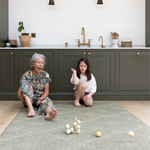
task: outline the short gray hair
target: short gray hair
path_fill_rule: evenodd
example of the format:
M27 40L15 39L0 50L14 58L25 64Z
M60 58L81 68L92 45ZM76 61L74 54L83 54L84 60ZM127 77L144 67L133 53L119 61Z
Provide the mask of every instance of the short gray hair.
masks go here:
M43 58L44 60L44 65L45 67L46 63L45 61L46 57L42 54L33 54L30 60L30 69L32 70L34 67L34 65L32 65L32 61L34 64L39 58ZM44 68L43 66L43 70Z

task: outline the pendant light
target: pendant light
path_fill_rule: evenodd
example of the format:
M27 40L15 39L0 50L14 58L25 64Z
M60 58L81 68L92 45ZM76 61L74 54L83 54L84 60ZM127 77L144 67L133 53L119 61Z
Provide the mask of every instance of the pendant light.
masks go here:
M55 5L54 0L50 0L49 3L49 5Z
M103 0L98 0L97 3L98 4L103 4Z

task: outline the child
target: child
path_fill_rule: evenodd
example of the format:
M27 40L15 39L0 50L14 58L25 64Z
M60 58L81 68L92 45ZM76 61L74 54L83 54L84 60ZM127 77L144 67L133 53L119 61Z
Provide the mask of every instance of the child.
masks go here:
M73 85L74 83L73 93L75 98L74 103L74 104L76 107L80 107L81 106L80 101L83 101L86 106L92 106L93 104L93 102L92 95L96 92L97 86L95 78L91 72L90 65L88 59L83 57L84 58L79 59L78 63L77 64L76 70L73 68L71 68L72 72L73 72L71 80L70 80Z

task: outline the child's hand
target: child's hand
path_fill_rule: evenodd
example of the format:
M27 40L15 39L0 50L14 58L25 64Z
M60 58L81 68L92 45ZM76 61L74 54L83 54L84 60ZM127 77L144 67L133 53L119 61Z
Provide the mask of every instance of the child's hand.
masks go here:
M76 70L73 68L71 68L71 71L74 73L76 73Z
M92 96L89 94L85 96L87 96L87 99L90 99Z

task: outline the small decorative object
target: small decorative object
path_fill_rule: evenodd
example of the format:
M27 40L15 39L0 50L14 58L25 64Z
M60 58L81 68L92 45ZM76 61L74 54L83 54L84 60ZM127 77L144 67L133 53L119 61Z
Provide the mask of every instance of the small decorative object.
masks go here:
M31 42L31 36L29 36L29 33L23 33L21 34L23 35L19 36L21 45L23 46L21 47L29 47ZM23 30L24 30L23 22L21 20L19 23L18 31L21 32Z
M70 125L68 124L65 125L66 130L66 134L69 134L74 132L75 130L77 134L81 134L80 133L81 124L80 126L81 122L81 118L79 121L75 116L75 120L77 120L73 122L73 128L70 128Z
M74 131L74 129L72 128L70 128L72 134Z
M75 119L77 123L77 124L81 124L81 120L83 119L77 119L75 116Z
M68 128L70 128L69 124L66 124L65 126L66 130L66 133L69 134L71 133L71 130Z
M70 127L69 124L66 124L65 127L67 129L71 128Z
M102 134L98 131L96 131L97 138L98 136L99 138Z
M68 43L65 43L65 47L67 48Z
M76 133L77 131L77 134L80 134L80 129L77 129Z
M9 40L10 42L10 47L17 47L17 40Z
M8 36L6 42L6 47L10 47L10 43L9 38Z
M130 38L124 38L121 42L121 47L132 47L132 42ZM123 40L127 39L129 40L127 41L123 41Z
M98 4L103 4L103 0L98 0L97 3Z
M81 128L80 125L76 125L77 130Z
M74 131L78 130L76 128L77 123L75 122L73 122L73 127Z
M130 136L128 137L133 137L134 136L134 132L133 131L129 131L128 135Z
M50 0L49 3L49 5L55 5L54 0Z
M36 33L31 33L32 38L35 38L36 37Z

